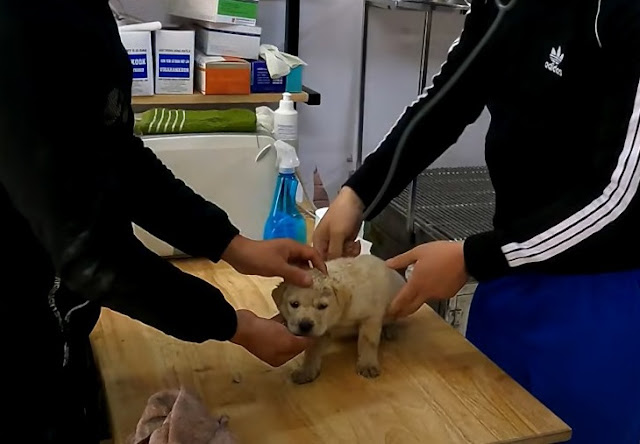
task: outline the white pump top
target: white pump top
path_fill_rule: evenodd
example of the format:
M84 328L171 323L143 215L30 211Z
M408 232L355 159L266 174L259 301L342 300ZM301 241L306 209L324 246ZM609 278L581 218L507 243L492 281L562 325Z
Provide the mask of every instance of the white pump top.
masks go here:
M275 141L275 146L277 154L277 162L278 168L280 173L290 174L294 173L296 168L300 165L300 162L295 149L293 146L287 143L280 140Z
M291 93L286 92L282 94L282 98L279 103L280 110L286 112L291 112L295 113L296 111L294 107L294 102L293 102Z

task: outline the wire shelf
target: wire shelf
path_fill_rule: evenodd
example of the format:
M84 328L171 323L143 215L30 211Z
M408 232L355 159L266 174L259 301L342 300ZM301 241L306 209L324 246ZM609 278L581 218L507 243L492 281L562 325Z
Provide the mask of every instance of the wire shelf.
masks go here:
M416 11L430 11L434 9L448 9L457 10L461 12L469 11L470 5L466 0L366 0L367 5L379 8L386 9L411 10Z
M415 219L416 229L427 232L436 239L457 240L462 240L473 234L491 230L493 217L495 209L495 195L487 169L483 167L461 167L457 168L436 168L427 170L418 177L415 210ZM390 203L392 207L406 217L409 203L409 187Z

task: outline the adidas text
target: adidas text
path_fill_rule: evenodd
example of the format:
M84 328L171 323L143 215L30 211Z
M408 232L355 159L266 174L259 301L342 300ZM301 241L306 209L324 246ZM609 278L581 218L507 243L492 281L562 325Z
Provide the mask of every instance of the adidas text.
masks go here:
M561 77L563 76L563 72L559 65L561 65L566 55L563 54L561 46L557 48L552 48L549 56L550 60L545 63L545 68L551 72Z
M557 75L561 77L563 76L563 72L561 68L560 68L555 64L550 62L546 62L545 64L545 68Z

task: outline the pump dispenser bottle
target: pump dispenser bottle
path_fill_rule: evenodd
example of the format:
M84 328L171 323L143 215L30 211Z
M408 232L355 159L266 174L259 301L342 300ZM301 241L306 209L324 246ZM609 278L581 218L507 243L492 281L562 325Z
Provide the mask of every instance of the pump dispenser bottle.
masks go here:
M297 149L298 147L298 113L295 109L291 94L285 92L279 103L279 106L274 113L274 135L276 140L280 140L288 143Z

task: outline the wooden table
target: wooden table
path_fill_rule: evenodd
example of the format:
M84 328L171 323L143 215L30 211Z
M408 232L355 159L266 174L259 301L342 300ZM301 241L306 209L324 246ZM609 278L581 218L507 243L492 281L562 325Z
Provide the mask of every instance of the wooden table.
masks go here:
M230 426L242 444L359 443L435 444L478 443L562 443L570 438L570 429L491 362L427 306L405 321L395 342L383 343L381 351L382 376L375 380L365 380L355 374L355 342L348 341L335 344L324 362L323 372L317 382L298 387L289 381L290 373L301 357L278 369L270 368L234 344L211 342L199 345L181 342L121 315L105 309L92 335L92 343L104 383L115 444L122 444L134 429L149 396L162 389L183 386L199 395L213 413L230 415ZM177 266L216 285L236 308L250 308L262 316L276 313L269 295L277 280L240 276L226 264L215 265L203 260L187 259L175 262Z

